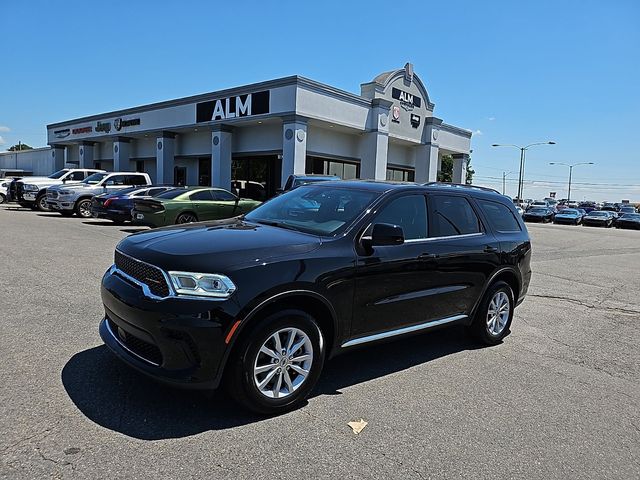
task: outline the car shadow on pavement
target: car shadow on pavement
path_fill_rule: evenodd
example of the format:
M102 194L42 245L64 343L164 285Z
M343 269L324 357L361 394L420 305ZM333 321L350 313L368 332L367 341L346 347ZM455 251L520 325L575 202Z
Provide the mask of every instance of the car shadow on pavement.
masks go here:
M69 360L62 370L62 382L70 398L79 410L90 420L104 427L138 439L151 440L186 437L210 430L222 430L261 421L266 418L249 413L220 391L207 394L202 392L177 389L162 385L128 367L110 353L106 346L102 345L78 353ZM341 394L340 389L398 372L460 351L478 348L460 328L455 327L424 335L357 350L337 357L326 363L325 369L311 397Z

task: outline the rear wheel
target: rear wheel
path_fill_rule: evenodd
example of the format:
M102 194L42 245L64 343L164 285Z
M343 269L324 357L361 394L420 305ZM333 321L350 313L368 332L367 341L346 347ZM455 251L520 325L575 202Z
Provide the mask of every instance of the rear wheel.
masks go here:
M43 193L36 198L36 207L39 211L46 212L50 211L50 209L46 202L46 195L47 194Z
M192 213L183 213L178 216L176 220L176 224L181 224L197 222L198 221L196 215Z
M91 209L91 199L85 198L87 199L82 199L77 202L75 208L77 215L83 218L92 218Z
M225 384L231 396L250 410L262 414L277 414L297 407L303 403L313 388L322 370L324 359L324 342L322 333L314 319L304 312L296 310L286 310L272 315L263 320L255 329L241 337L230 358L225 375Z
M504 337L508 334L513 316L515 305L513 290L506 282L498 281L489 287L476 313L472 326L473 332L479 340L488 345L494 345L500 343Z

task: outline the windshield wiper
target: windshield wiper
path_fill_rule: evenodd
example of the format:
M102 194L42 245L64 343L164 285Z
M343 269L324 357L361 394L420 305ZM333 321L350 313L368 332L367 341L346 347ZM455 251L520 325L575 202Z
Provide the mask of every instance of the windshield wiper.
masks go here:
M289 224L283 222L272 220L260 219L258 220L254 220L254 222L261 224L287 229L289 230L300 231L299 229Z

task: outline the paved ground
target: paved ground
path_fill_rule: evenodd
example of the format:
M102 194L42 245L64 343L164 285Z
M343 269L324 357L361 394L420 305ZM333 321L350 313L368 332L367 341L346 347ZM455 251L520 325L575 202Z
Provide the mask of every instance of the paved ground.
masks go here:
M263 419L243 413L222 395L207 396L163 388L122 366L102 346L96 329L102 311L98 290L101 275L110 264L115 243L132 230L102 222L0 207L0 478L376 478L640 478L640 232L543 225L530 227L534 245L534 275L529 297L517 311L511 336L499 347L477 349L455 328L349 354L330 362L313 397L303 409L275 418ZM347 426L347 422L362 418L370 423L358 437Z

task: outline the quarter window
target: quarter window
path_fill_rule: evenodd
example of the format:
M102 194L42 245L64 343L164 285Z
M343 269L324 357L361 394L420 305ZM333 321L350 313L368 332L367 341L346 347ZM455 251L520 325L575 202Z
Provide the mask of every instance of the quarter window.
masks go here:
M461 196L433 195L430 199L432 207L432 224L431 237L441 237L470 234L481 232L479 220L467 199Z
M477 200L477 201L492 227L497 231L504 232L520 232L521 228L519 223L509 208L502 204L496 202L485 200Z
M373 222L378 223L384 223L396 225L402 227L405 239L408 240L422 239L427 238L427 217L425 196L421 195L408 195L396 199L386 206L385 206Z

